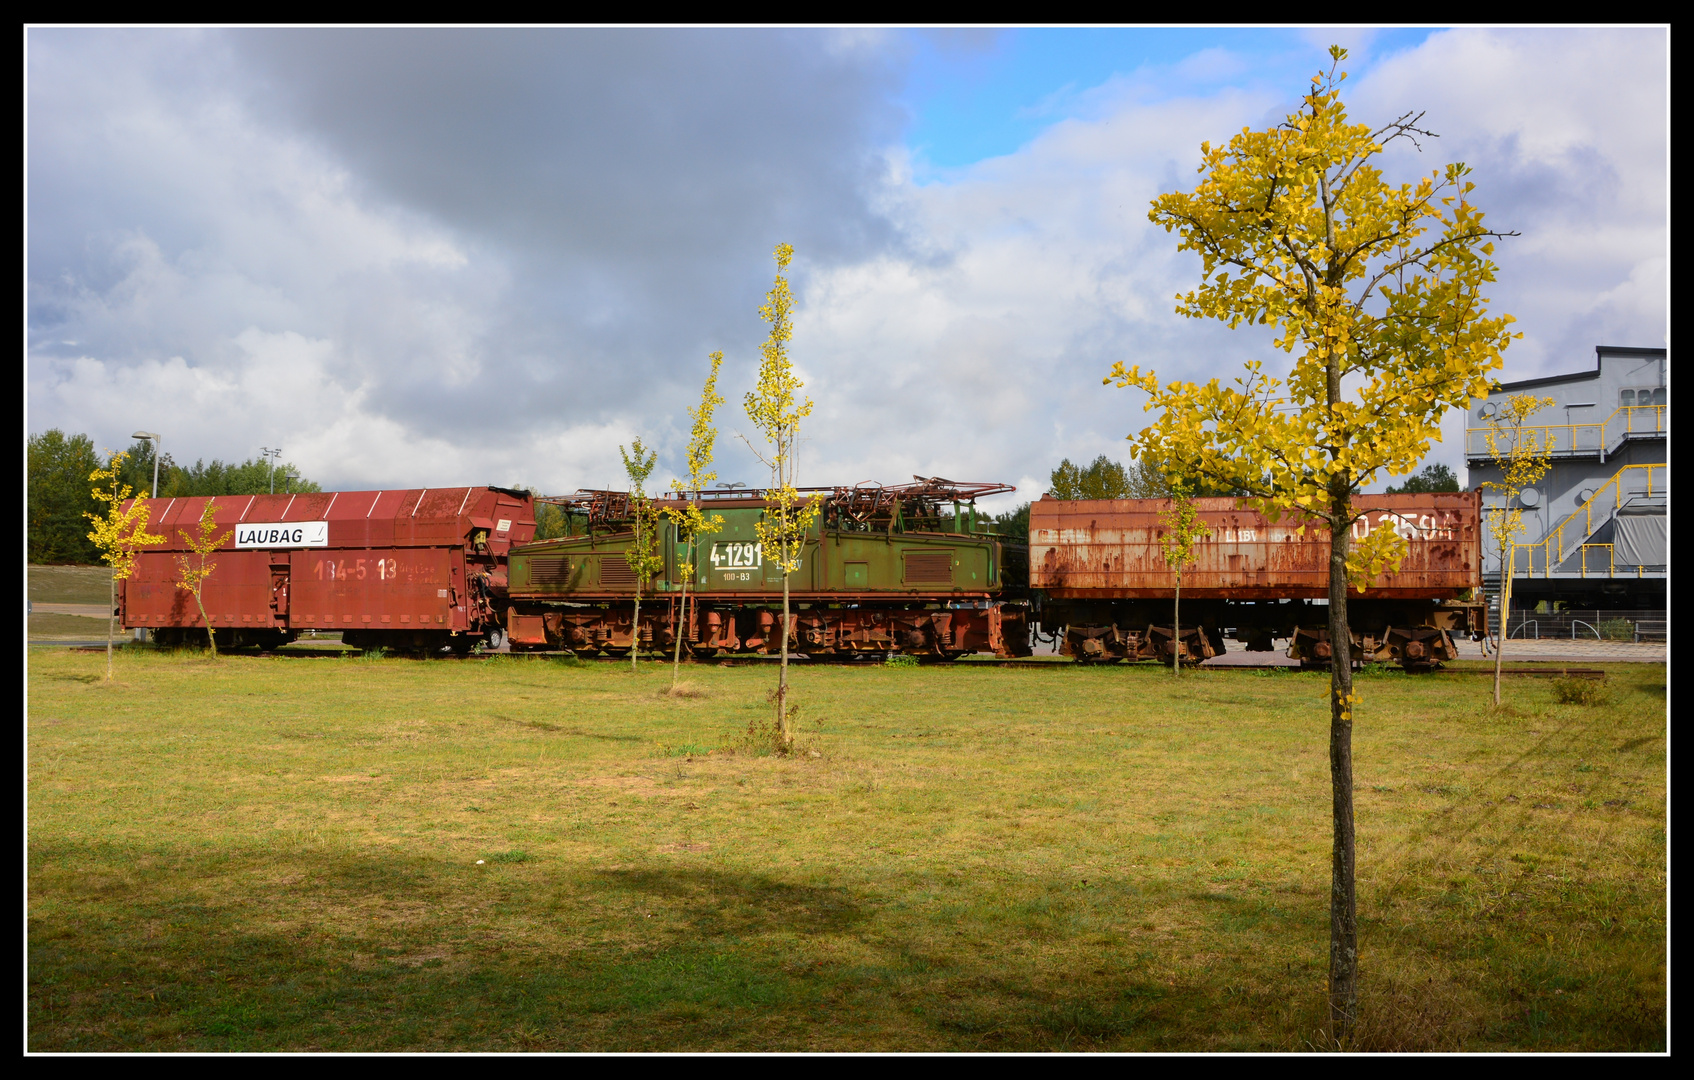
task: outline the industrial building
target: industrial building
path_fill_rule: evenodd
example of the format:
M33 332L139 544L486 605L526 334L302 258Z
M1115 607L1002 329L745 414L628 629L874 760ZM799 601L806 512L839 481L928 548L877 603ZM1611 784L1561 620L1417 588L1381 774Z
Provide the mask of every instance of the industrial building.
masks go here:
M1465 431L1469 486L1484 491L1484 581L1490 595L1496 595L1502 569L1501 551L1488 529L1487 510L1501 505L1501 495L1482 485L1502 480L1502 469L1488 443L1491 430L1501 454L1511 446L1511 437L1495 423L1505 400L1519 393L1554 399L1555 404L1529 418L1523 432L1551 449L1552 468L1538 484L1523 491L1516 503L1523 511L1524 528L1511 556L1513 607L1664 610L1668 564L1668 351L1664 348L1598 346L1593 370L1499 384L1487 398L1473 402Z

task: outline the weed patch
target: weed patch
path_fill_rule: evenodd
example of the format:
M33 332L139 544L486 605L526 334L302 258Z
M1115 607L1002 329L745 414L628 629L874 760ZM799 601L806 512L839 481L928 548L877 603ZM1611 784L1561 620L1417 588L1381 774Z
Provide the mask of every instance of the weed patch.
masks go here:
M1560 703L1593 706L1604 704L1609 698L1604 680L1581 678L1561 678L1552 680L1552 689L1555 700Z

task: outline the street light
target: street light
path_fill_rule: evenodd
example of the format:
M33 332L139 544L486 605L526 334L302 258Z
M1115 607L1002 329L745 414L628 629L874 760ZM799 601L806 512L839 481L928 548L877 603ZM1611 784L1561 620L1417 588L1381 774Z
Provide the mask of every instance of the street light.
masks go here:
M152 490L152 498L157 499L158 468L159 468L161 436L156 433L138 431L133 433L132 438L152 442L154 464Z
M270 493L274 494L275 465L276 459L281 453L281 448L262 447L261 456L267 457L269 464L268 474Z

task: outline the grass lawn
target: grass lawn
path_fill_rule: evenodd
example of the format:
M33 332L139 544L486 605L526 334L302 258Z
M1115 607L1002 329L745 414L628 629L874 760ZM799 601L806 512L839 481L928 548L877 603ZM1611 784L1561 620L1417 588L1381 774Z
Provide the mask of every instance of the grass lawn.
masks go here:
M58 566L31 564L27 568L28 597L31 602L92 604L107 605L110 601L110 570L102 566Z
M28 1046L34 1050L1305 1049L1324 1027L1330 820L1324 675L1203 672L1174 683L1164 669L821 668L796 672L804 753L788 760L753 752L743 733L766 714L772 670L699 666L685 672L702 696L661 698L669 672L559 661L205 657L126 648L108 685L102 655L39 649L28 657ZM1512 705L1496 714L1483 677L1364 675L1356 739L1364 1047L1640 1051L1665 1048L1666 848L1665 669L1615 664L1605 706L1556 705L1547 679L1511 680Z
M108 637L109 619L71 615L40 613L30 613L27 619L27 634L29 639L54 640L103 641ZM121 645L132 636L120 626L116 631L115 641Z

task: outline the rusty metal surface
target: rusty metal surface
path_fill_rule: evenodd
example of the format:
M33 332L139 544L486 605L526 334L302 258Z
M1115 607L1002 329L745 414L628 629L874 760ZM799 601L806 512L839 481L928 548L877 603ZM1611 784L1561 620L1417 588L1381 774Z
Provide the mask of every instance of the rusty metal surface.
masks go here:
M1030 523L1030 587L1060 598L1089 599L1163 598L1173 595L1177 577L1163 559L1161 514L1169 508L1168 500L1056 500L1046 497L1032 504ZM1289 515L1274 523L1234 498L1196 498L1198 514L1212 529L1212 536L1200 543L1182 578L1182 598L1240 600L1327 597L1330 536L1322 524L1302 521ZM1407 540L1408 552L1398 573L1378 575L1362 593L1352 589L1350 597L1452 599L1481 585L1480 493L1443 494L1361 496L1357 504L1365 514L1352 530L1358 540L1379 528L1395 528Z
M1027 610L994 605L941 609L922 607L812 607L789 615L789 652L814 658L895 653L924 657L952 658L980 651L1000 656L1030 656ZM676 598L661 598L641 607L640 647L672 649L681 631L687 653L698 658L753 650L768 654L781 650L780 612L711 602L691 603L684 617ZM581 656L626 653L635 640L632 608L609 606L511 612L508 617L509 638L515 649L567 649Z
M914 475L912 484L861 483L853 486L813 487L796 489L802 499L821 499L830 520L844 526L877 530L899 520L942 520L946 504L973 505L978 498L1014 492L1015 486L991 482L961 482ZM590 526L611 525L627 522L631 516L631 499L628 491L582 489L569 496L543 496L537 502L554 504L574 514L583 515ZM763 509L768 505L767 492L761 489L714 489L668 493L652 497L658 507L678 507L685 502L699 503L709 513L733 508Z
M209 559L217 565L202 591L207 618L217 630L275 635L305 629L360 631L398 636L474 632L498 624L498 614L478 580L496 570L509 548L534 537L533 507L527 495L493 488L456 488L140 500L153 505L149 529L167 541L142 553L134 577L120 584L120 615L125 628L203 628L205 624L191 594L176 587L178 560L188 549L183 533L193 534L207 501L213 501L217 530L232 533Z

